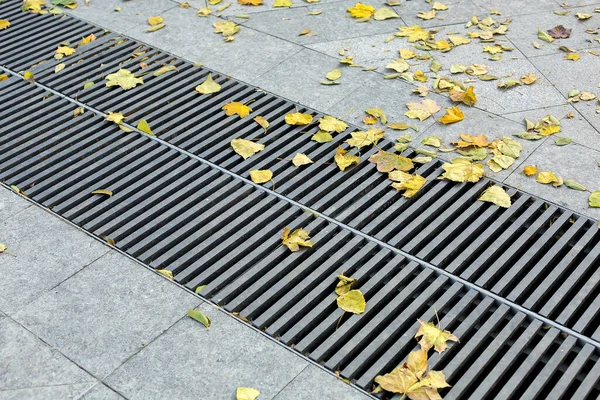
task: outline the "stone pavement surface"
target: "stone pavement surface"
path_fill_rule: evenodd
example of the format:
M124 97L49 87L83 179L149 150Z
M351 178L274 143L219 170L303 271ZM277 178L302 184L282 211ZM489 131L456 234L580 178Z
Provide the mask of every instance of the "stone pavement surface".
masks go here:
M237 386L254 387L261 391L260 399L365 399L370 398L287 349L160 275L153 272L0 185L0 242L8 245L8 251L0 256L0 399L84 399L89 400L146 399L234 399ZM201 309L213 322L208 329L185 315L192 308Z
M88 6L81 6L69 12L83 19L158 47L304 105L360 125L367 108L381 107L391 121L417 125L418 132L412 132L414 147L421 147L420 140L433 135L443 138L444 148L457 139L460 133L485 134L492 140L525 131L525 118L535 122L550 113L561 120L562 132L536 141L520 140L525 150L511 167L496 174L488 170L489 176L595 219L600 219L600 210L587 207L588 192L541 184L523 174L523 166L536 165L541 171L552 171L565 179L575 180L593 191L600 189L600 117L597 101L568 102L568 92L573 89L599 94L597 72L600 67L599 13L600 1L586 0L539 0L532 2L517 0L456 0L444 2L449 8L428 21L418 18L417 13L430 10L433 2L422 0L400 0L394 8L401 18L378 21L360 22L349 17L346 11L356 0L322 0L318 2L293 1L290 8L273 8L273 0L265 0L264 5L253 7L226 0L211 8L212 14L207 17L196 17L196 10L208 6L204 0L188 0L189 8L182 8L176 0L92 0ZM431 118L421 121L405 118L406 103L422 101L422 97L410 92L418 85L431 86L432 79L425 83L383 78L392 72L384 67L397 57L400 48L410 49L420 54L429 53L442 65L438 75L466 81L474 86L478 99L474 107L461 106L466 119L453 125L442 125ZM492 55L483 51L484 44L475 39L468 45L456 46L450 52L418 51L403 38L386 41L399 27L417 25L437 31L436 40L450 34L466 36L470 30L464 26L473 16L494 18L498 23L511 19L506 35L495 35L497 43L514 49L501 54L501 61L490 60ZM482 81L463 74L450 74L451 64L485 64L489 74L505 79L532 73L538 77L538 82L505 90L497 88L497 81ZM241 27L233 42L225 42L220 34L213 33L213 23L226 19L238 23ZM537 37L538 28L545 31L559 24L573 29L571 37L547 43ZM339 67L343 73L340 85L322 85L326 72ZM378 67L374 72L340 65L341 49L345 56L352 55L357 65ZM147 32L147 17L158 15L164 18L166 26L157 32ZM411 59L411 73L420 68L430 78L436 75L429 70L429 61ZM432 92L427 96L445 108L455 105L446 95ZM579 53L581 60L573 62L565 59L565 50ZM573 142L566 146L554 145L557 136L570 138ZM365 1L377 9L385 5L384 0ZM457 153L439 153L437 157L447 160L454 158ZM590 19L578 20L577 13L592 14ZM393 139L399 132L387 130L387 135ZM308 28L314 36L299 34ZM216 8L230 3L229 7L220 12ZM318 15L310 15L311 11L323 11Z

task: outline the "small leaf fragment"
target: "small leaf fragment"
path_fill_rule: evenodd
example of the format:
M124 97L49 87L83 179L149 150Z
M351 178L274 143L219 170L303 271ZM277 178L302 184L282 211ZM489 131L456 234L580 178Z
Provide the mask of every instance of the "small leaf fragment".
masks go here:
M555 140L554 144L558 146L564 146L569 144L572 143L572 139L565 137L559 137Z
M528 165L530 166L525 166L523 169L524 174L528 176L531 176L536 174L539 172L537 168L534 166Z
M262 116L256 116L253 120L263 128L265 132L266 133L269 126L269 122Z
M177 69L176 66L172 65L168 65L162 67L153 73L154 74L152 75L157 77L162 75L166 73Z
M140 120L137 125L136 128L142 132L143 132L151 136L154 136L149 124L145 119L140 119Z
M260 394L260 391L256 389L252 388L243 387L239 387L236 391L236 400L256 400Z
M285 122L290 125L307 125L311 123L312 123L313 119L312 115L308 114L304 114L299 112L294 112L296 113L292 113L285 115Z
M172 271L168 270L157 270L155 271L163 275L168 278L168 279L173 280L173 275Z
M273 176L273 174L271 170L251 170L250 173L251 180L255 183L259 184L264 183L265 183L271 180Z
M105 195L109 197L109 198L112 197L113 193L112 191L104 189L99 189L91 191L91 194L96 195Z

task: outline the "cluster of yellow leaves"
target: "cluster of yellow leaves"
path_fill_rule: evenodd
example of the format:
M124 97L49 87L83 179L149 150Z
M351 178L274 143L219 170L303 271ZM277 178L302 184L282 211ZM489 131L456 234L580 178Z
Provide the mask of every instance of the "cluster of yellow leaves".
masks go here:
M427 182L426 178L417 174L411 174L401 171L395 170L397 171L391 171L388 176L390 180L395 181L390 185L394 188L399 191L404 190L403 196L407 198L413 197L423 186Z
M473 163L468 159L459 157L454 159L449 163L445 163L441 166L445 171L442 175L443 178L456 182L478 182L485 174L483 164L479 163Z
M300 251L300 246L305 247L312 247L313 245L312 241L308 240L310 239L309 232L301 228L297 229L292 232L290 228L285 227L281 236L282 242L287 248L293 252Z
M54 59L59 60L66 56L70 56L77 50L66 45L62 46L58 46L55 52Z
M148 18L148 24L151 26L146 30L149 32L153 32L161 29L165 27L164 20L162 17L158 16L153 16Z
M420 326L415 338L421 337L419 344L422 349L411 352L408 356L406 362L397 367L390 373L376 377L375 382L379 385L375 392L383 390L393 393L401 394L412 400L434 400L441 399L438 390L450 386L446 381L443 372L431 370L427 372L428 362L428 352L432 348L439 353L443 352L448 346L446 342L451 341L458 342L458 338L446 330L442 330L431 322L425 323L419 319Z
M337 302L338 307L347 312L350 312L356 314L360 314L364 312L366 308L366 301L361 291L357 289L352 290L351 287L356 281L356 279L344 276L343 273L337 276L339 280L335 289L335 293L338 295Z
M221 21L213 23L214 28L214 33L221 33L225 39L223 39L227 42L234 40L234 36L240 29L239 25L232 21Z
M23 0L23 5L22 3L21 10L24 11L28 11L32 13L42 13L42 8L46 8L46 4L45 0Z

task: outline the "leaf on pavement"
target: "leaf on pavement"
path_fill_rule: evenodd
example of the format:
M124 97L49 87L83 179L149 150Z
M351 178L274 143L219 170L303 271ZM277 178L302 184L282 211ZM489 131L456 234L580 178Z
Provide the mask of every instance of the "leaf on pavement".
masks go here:
M243 387L239 387L236 391L236 400L256 400L260 394L260 391L256 389L252 388Z
M538 176L536 177L536 181L543 184L551 184L558 183L559 179L553 172L549 171L545 171L543 172L539 172Z
M417 119L417 118L422 121L428 118L432 115L439 111L441 108L434 100L426 99L419 103L412 102L407 104L406 105L409 111L405 112L405 115L410 118Z
M211 323L210 319L203 313L198 310L192 309L187 311L187 315L193 319L203 324L206 328L210 327Z
M458 122L464 120L464 115L461 109L457 107L452 107L450 108L446 108L446 110L447 114L443 115L438 121L443 124L450 124Z
M449 95L452 100L456 102L461 102L469 106L473 106L476 102L477 98L474 92L474 86L469 86L465 92L461 90L456 87L450 91Z
M455 182L478 182L485 174L483 164L479 163L473 163L469 160L465 158L455 158L449 163L444 163L442 166L445 172L441 177Z
M536 174L539 172L537 168L535 166L529 165L530 166L525 166L523 169L524 174L528 176L531 176Z
M375 7L361 3L357 3L352 7L348 8L347 10L352 18L364 20L371 18L375 11Z
M376 10L373 16L374 20L380 21L395 18L400 18L398 14L391 8L387 7L384 7L377 10Z
M596 207L594 208L600 207L600 190L596 190L590 194L588 201L589 206L592 207Z

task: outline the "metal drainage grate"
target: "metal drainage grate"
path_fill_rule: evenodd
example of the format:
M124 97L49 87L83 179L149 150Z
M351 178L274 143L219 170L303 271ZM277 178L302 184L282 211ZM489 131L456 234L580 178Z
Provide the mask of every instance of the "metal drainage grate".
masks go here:
M475 200L489 180L473 185L459 185L434 179L440 174L439 163L433 162L418 169L430 182L414 199L406 200L388 186L385 177L366 161L344 173L327 164L346 135L340 133L331 144L315 144L298 128L285 125L282 117L296 108L294 104L212 72L225 90L210 98L194 95L193 88L210 72L132 40L119 37L69 17L38 16L17 12L18 1L0 3L2 17L8 13L15 28L0 33L0 63L12 71L32 68L40 84L30 85L15 77L0 83L3 104L0 156L0 178L25 190L33 199L97 235L116 239L118 247L152 266L174 270L176 280L191 288L207 283L203 293L227 309L249 318L256 326L368 390L375 375L393 369L414 347L415 318L433 320L433 307L437 308L443 324L460 336L462 342L431 361L433 368L443 369L453 387L445 393L445 398L597 398L600 394L598 381L597 302L598 233L591 221L512 189L514 205L505 211ZM41 84L103 112L123 111L130 123L145 117L160 137L182 150L142 135L123 132L90 111L74 119L67 117L79 104L43 90ZM336 330L339 313L332 294L336 275L345 270L357 278L370 306L365 315L344 316ZM178 66L178 72L155 77L148 73L145 84L122 95L101 85L104 76L122 66L136 72L141 61L149 65L143 71L154 71L167 62ZM307 226L316 242L312 250L293 254L278 246L282 226ZM226 102L253 100L254 111L268 118L272 125L267 134L249 119L226 118L219 108ZM99 39L79 49L60 74L53 74L52 54L58 42L74 41L95 31ZM268 148L245 162L233 157L228 142L235 137L259 138ZM254 168L274 170L277 194L238 178ZM299 170L278 159L290 156L303 151L317 163ZM108 200L89 195L90 190L108 186L117 194ZM21 58L18 44L26 32L31 46ZM298 203L321 212L324 218L315 218L298 207ZM82 92L82 85L91 80L98 84ZM561 328L561 324L584 334L580 335ZM557 321L537 317L530 309ZM30 68L44 58L51 60ZM486 288L509 299L486 292Z
M133 126L142 118L148 120L157 136L177 147L245 177L251 169L271 169L274 173L274 187L276 192L480 286L600 342L600 316L596 306L600 301L600 233L594 221L510 188L514 204L506 210L476 200L491 180L485 179L474 185L437 180L442 171L438 161L424 165L417 172L428 179L428 183L413 199L408 200L389 186L388 178L365 160L378 149L368 149L362 155L363 162L343 173L330 164L336 149L356 127L336 136L332 143L320 144L309 140L319 127L296 127L285 124L284 116L298 106L281 98L213 72L214 79L222 85L222 91L211 96L199 96L193 89L210 71L128 38L116 36L67 16L58 17L33 15L16 11L18 2L12 1L0 6L14 15L16 28L0 32L0 41L9 45L0 49L0 63L16 71L28 65L18 55L24 34L32 45L27 63L36 64L41 60L49 60L32 68L38 82L53 90L82 102L102 112L121 111ZM116 91L103 85L104 77L120 68L126 68L137 73L144 73L145 84L127 91ZM52 56L58 42L65 40L77 42L79 38L94 31L100 38L80 48L75 54L60 61L67 66L60 74L54 74L55 61ZM228 142L237 137L256 139L267 148L244 162L233 153ZM227 117L220 108L229 101L252 102L253 112L248 118ZM298 151L306 154L316 162L299 170L288 161ZM251 119L260 114L272 124L266 133ZM166 64L177 66L177 71L156 77L151 74ZM385 140L378 146L389 151L393 145ZM299 110L320 117L319 113L299 106ZM58 37L48 38L47 30L60 33ZM95 81L94 86L83 91L83 84ZM87 228L94 221L81 221ZM23 105L14 100L15 109ZM409 149L404 155L413 156Z

